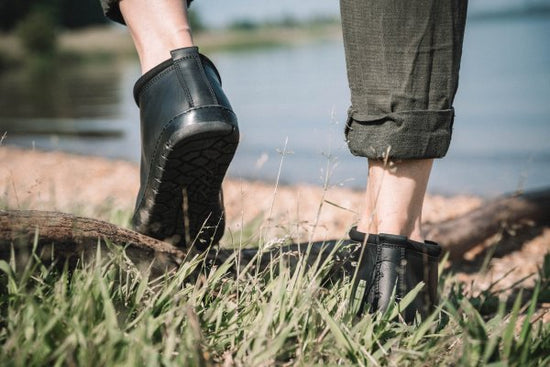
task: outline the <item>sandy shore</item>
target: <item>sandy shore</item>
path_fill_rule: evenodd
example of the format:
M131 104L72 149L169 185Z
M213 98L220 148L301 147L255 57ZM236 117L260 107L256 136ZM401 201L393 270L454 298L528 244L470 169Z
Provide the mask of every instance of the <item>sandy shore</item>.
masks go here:
M117 212L130 217L139 184L139 167L133 163L55 152L32 151L0 145L0 207L15 209L31 209L67 212L110 221ZM343 238L351 225L355 222L362 207L362 192L336 187L323 188L309 185L278 186L269 183L227 179L224 184L224 193L227 221L225 244L230 245L242 240L243 244L256 240L260 233L268 241L290 240L295 241ZM504 239L496 238L488 240L485 246L502 242L502 249L490 262L489 270L484 274L478 274L483 254L483 243L466 255L466 262L452 269L458 273L456 278L472 285L469 291L476 292L487 287L512 269L512 273L499 283L500 287L506 287L525 276L535 273L542 264L544 254L550 252L550 228L534 228L525 236ZM424 222L437 222L460 215L483 204L480 198L463 196L447 197L427 195L424 209ZM518 286L532 286L533 277ZM246 229L244 237L238 236L243 225Z
M66 212L108 220L109 209L117 209L130 212L133 208L135 197L139 187L139 166L133 163L54 152L35 151L3 146L0 150L0 200L10 208L49 210ZM308 240L313 227L317 224L313 239L324 239L344 236L354 222L362 207L362 192L338 187L330 187L326 190L321 187L309 185L278 186L263 182L253 182L235 179L227 179L224 184L224 196L229 231L238 231L242 226L252 222L264 221L269 226L272 222L278 230L272 231L273 236L288 235L294 240ZM425 203L424 220L428 222L436 222L460 215L478 206L481 202L480 198L461 196L447 198L439 196L428 196Z

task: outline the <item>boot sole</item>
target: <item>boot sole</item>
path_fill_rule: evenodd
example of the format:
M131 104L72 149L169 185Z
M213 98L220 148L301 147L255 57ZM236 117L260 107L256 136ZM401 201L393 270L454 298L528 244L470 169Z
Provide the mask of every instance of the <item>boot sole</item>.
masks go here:
M225 220L221 188L223 179L236 150L239 139L239 133L236 124L220 121L197 123L171 134L167 141L152 162L157 162L151 169L144 195L137 206L133 221L135 229L140 232L180 247L194 246L201 250L219 241L224 232Z

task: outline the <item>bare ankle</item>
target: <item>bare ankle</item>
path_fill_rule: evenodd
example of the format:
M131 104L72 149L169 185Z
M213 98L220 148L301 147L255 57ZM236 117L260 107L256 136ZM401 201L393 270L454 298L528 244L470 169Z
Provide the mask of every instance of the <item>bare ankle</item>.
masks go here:
M364 233L377 234L382 233L405 236L414 241L420 242L424 242L424 237L422 233L420 220L416 220L412 222L405 219L403 220L380 220L374 219L370 218L362 218L357 225L357 230Z
M362 217L357 225L357 230L363 233L370 234L377 234L378 232L377 224L375 220L370 216L366 216L368 217Z
M156 66L170 58L171 56L170 52L177 49L194 46L190 37L188 40L183 39L179 42L168 42L148 47L146 52L139 53L142 74L144 74L151 69Z
M411 240L419 242L424 242L424 238L421 231L419 226L395 225L380 225L378 228L380 233L384 233L404 236Z

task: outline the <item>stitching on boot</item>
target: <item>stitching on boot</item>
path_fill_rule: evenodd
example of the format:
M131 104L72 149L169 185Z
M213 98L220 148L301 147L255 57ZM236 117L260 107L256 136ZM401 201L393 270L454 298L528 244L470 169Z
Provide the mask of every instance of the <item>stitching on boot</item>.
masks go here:
M211 85L210 81L207 76L203 65L199 57L194 57L195 60L200 71L200 73L204 83L205 83L214 102L214 104L218 104L219 103Z
M380 287L381 269L382 261L381 257L382 253L382 245L377 243L377 250L376 254L377 254L376 258L374 276L373 282L374 288L373 292L374 294L373 301L371 307L377 310L379 306L379 301L381 297Z
M400 248L400 256L399 263L397 268L397 272L398 290L396 293L396 301L400 301L404 297L407 292L405 279L406 269L407 265L406 252L405 248Z
M190 107L194 107L195 103L187 86L185 82L184 78L182 74L181 63L180 61L186 59L178 59L175 63L176 71L176 75L185 94L190 104Z
M371 274L371 278L367 282L366 287L363 289L364 291L359 303L358 312L360 314L365 311L364 310L364 306L368 301L368 297L370 293L371 295L372 288L376 281L376 276L375 274ZM364 247L362 256L367 256L367 249L368 248ZM362 257L361 258L360 256L359 261L357 266L359 267L361 263ZM370 306L372 310L375 306L371 304ZM356 246L360 246L359 242L358 244L357 242ZM378 257L376 254L375 262ZM367 246L369 245L365 245L363 246ZM374 270L373 273L375 273Z
M165 75L174 70L175 67L173 64L160 72L148 81L147 82L140 90L139 95L140 95L152 87L157 81L165 76Z

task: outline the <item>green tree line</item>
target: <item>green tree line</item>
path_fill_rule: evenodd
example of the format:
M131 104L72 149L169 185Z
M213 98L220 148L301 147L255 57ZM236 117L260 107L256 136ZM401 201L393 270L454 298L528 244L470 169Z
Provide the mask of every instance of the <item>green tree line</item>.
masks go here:
M23 19L33 12L39 12L50 17L57 27L64 28L73 29L107 22L104 16L98 0L0 0L0 31L12 31L18 24Z

